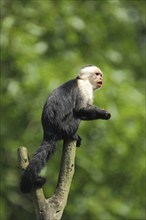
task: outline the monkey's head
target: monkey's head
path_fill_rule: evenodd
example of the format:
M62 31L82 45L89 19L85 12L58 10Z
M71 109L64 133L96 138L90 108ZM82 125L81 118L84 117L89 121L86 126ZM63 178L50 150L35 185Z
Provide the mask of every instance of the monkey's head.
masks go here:
M97 67L93 65L89 65L84 67L80 70L79 78L84 80L88 80L92 86L94 90L101 88L103 84L103 74L101 70Z

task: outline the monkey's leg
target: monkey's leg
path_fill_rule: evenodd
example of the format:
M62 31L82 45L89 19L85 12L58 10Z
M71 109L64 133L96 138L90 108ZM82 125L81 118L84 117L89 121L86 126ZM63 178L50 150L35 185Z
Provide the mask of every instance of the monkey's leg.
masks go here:
M111 116L109 112L105 110L99 109L97 107L93 106L90 106L83 108L79 110L75 110L74 113L75 111L75 116L81 119L82 120L92 120L99 119L108 120Z

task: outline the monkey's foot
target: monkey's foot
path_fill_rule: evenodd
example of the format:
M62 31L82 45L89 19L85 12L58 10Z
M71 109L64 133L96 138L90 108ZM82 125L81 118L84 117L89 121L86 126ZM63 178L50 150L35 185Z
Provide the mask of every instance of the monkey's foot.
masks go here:
M77 134L76 141L77 141L76 144L77 147L80 147L81 145L82 140L80 136L78 135Z

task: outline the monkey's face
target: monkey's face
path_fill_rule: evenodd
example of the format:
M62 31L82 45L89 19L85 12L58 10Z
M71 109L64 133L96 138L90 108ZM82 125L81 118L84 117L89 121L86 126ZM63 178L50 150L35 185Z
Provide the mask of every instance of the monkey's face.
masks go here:
M82 68L80 72L80 78L85 79L83 80L88 80L91 84L94 90L101 88L101 87L103 84L103 74L101 70L97 67L92 65L89 65L89 66Z
M89 80L94 90L101 88L103 84L103 74L99 68L95 68L93 72L91 74L89 78Z

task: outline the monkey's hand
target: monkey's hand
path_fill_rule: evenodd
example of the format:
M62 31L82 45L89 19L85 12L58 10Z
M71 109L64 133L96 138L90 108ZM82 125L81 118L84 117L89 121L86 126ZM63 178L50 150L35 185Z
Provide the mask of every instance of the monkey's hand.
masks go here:
M107 111L106 110L98 109L98 114L97 112L99 119L108 120L111 118L111 114Z
M101 119L106 120L110 119L111 116L109 112L105 110L100 109L95 106L90 105L90 106L85 107L81 109L77 110L74 109L74 115L82 120L92 120Z

